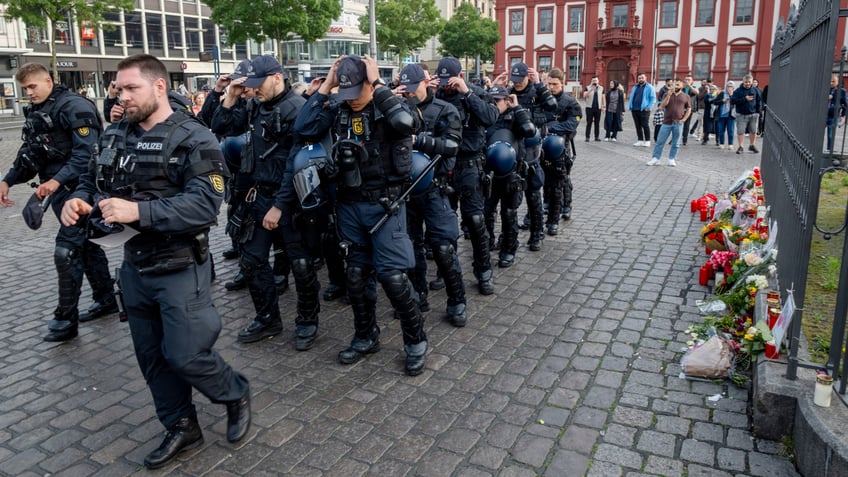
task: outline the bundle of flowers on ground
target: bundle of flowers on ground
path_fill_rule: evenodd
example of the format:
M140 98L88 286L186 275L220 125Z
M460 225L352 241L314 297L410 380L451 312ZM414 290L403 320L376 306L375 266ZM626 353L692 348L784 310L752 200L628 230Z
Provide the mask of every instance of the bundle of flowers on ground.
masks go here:
M701 310L708 314L703 323L691 326L686 332L689 336L687 356L712 339L719 339L727 342L736 360L727 375L737 382L743 382L748 378L738 372L750 369L751 363L773 338L766 321L755 323L754 306L757 291L769 289L769 278L775 276L777 251L774 245L777 232L776 222L769 226L759 171L756 169L741 177L727 193L717 197L710 207L712 220L701 229L701 240L710 256L700 270L699 283L706 286L713 279L715 297L700 304Z

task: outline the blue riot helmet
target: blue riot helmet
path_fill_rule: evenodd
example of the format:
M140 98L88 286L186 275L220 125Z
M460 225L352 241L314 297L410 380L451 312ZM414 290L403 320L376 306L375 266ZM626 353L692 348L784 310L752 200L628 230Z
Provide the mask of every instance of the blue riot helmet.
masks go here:
M429 163L431 159L427 154L417 151L413 151L412 156L412 167L411 178L414 182L417 178L422 173ZM431 169L426 175L412 190L412 194L420 194L427 191L428 188L432 182L434 175L434 171Z
M508 129L499 129L492 134L488 141L488 145L486 151L486 168L494 173L498 177L504 176L512 172L515 168L517 161L517 154L513 145L515 139L513 133Z
M566 149L566 143L564 137L554 134L548 134L544 139L542 143L542 148L545 158L549 160L557 160L564 156Z
M525 138L524 141L525 146L530 147L536 146L542 142L542 140L540 132L540 128L535 128L535 132L534 136Z
M246 141L245 135L241 135L237 136L229 136L223 139L220 144L223 155L227 166L230 172L238 172L241 166L241 153Z
M320 172L327 166L330 159L324 147L319 142L302 147L293 158L293 183L302 208L307 210L322 206L326 201L326 196L321 186Z

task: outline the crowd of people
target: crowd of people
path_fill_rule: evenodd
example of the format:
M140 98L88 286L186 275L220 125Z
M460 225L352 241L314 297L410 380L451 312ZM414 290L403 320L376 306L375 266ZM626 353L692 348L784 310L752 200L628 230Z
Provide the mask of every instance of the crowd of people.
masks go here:
M48 203L60 222L54 256L59 282L59 301L43 340L63 343L77 337L79 323L122 312L128 322L138 362L151 391L158 418L167 431L161 445L143 459L146 468L161 468L182 451L201 445L203 436L192 400L193 388L227 409L227 440L238 443L248 433L251 418L249 382L213 349L223 325L209 293L214 274L208 234L225 199L228 204L227 233L232 241L223 258L239 258L239 274L226 289L247 288L256 311L236 336L244 344L280 334L285 327L277 296L286 289L291 271L297 295L292 342L298 351L310 350L319 336L320 296L318 269L326 264L329 283L324 286L323 300L346 299L352 312L353 334L350 344L338 353L339 364L352 364L380 349L380 327L376 317L376 283L380 283L402 328L406 375L415 376L424 371L429 344L422 313L429 310L428 291L444 288L448 298L444 316L451 325L462 328L467 322L467 292L458 256L460 234L464 234L473 249L472 272L480 295L497 293L491 252L498 251L498 268L512 267L518 253L519 227L529 228L528 250L541 251L545 235L557 235L560 221L571 219L571 170L575 156L573 139L583 112L577 100L563 90L565 75L557 68L543 75L522 62L492 80L468 82L457 58L444 57L433 74L422 64L408 64L386 86L372 57L340 56L327 75L308 84L290 84L276 58L265 55L241 62L232 74L220 76L213 87L193 94L169 88L166 66L152 55L134 55L120 62L103 106L106 129L94 102L55 83L44 65L26 64L17 71L16 79L30 99L23 142L11 168L0 182L0 206L12 206L8 188L38 178L40 184L22 213L29 227L37 228ZM124 261L113 278L100 243L123 244ZM94 304L82 315L77 309L84 275L92 287ZM427 256L436 264L437 279L427 282ZM527 200L528 216L519 224L518 207ZM501 231L495 232L496 215L500 214Z

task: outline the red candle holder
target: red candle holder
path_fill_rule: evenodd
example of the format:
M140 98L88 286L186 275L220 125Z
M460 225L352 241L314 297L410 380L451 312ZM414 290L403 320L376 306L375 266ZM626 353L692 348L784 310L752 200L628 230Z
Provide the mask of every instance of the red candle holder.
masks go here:
M703 265L700 269L699 274L699 284L703 286L707 286L709 281L709 273L708 268L712 268L707 265Z
M698 199L692 199L690 203L690 210L692 213L696 212L699 208L699 206Z
M707 209L703 207L700 210L700 221L702 222L706 222L707 220Z
M765 348L765 354L766 358L771 359L779 359L780 353L779 347L775 344L771 343L766 343Z

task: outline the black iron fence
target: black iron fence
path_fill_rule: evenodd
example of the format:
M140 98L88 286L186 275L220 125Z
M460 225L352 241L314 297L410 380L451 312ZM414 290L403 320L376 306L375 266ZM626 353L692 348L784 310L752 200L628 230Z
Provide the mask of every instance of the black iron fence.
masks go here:
M801 1L799 8L791 7L789 17L781 20L774 39L769 87L770 93L766 116L761 166L767 200L772 218L779 226L777 244L780 255L777 263L781 297L785 300L791 291L797 309L790 328L787 378L796 379L798 367L828 368L833 376L843 360L842 370L848 369L848 355L843 356L842 350L847 344L844 336L848 296L848 239L844 250L828 364L807 363L798 358L811 244L815 229L822 174L836 167L842 167L834 154L825 152L826 108L817 105L828 105L834 63L837 25L839 17L848 13L839 9L839 1ZM837 385L841 397L846 401L846 379ZM831 139L835 139L836 128L831 128ZM843 230L833 230L825 233L838 233Z

